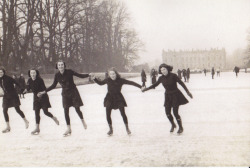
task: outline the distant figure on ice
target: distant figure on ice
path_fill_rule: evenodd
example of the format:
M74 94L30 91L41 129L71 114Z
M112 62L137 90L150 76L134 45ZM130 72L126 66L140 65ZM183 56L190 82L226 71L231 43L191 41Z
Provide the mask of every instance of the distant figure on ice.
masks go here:
M219 67L216 71L217 73L217 77L220 76L220 69Z
M206 77L206 73L207 71L204 67L204 70L203 70Z
M28 72L28 76L30 77L27 82L26 89L24 90L24 94L25 93L30 90L32 90L33 94L33 109L35 112L35 116L36 126L35 130L31 132L32 135L36 135L40 133L40 110L43 109L44 114L54 120L54 121L58 126L59 124L59 122L56 117L51 114L48 110L51 106L48 95L46 93L39 97L36 95L40 92L45 91L46 88L43 79L40 77L39 72L38 70L34 69L30 69Z
M211 71L212 77L212 79L214 79L215 71L213 66Z
M19 83L15 80L6 74L5 69L2 67L0 67L0 86L2 89L4 93L2 101L3 101L2 105L3 109L3 112L6 124L7 127L1 132L4 133L10 132L11 128L10 129L8 110L9 108L14 107L16 111L22 118L24 120L26 129L29 127L29 123L25 116L23 112L21 111L19 106L21 105L19 97L15 88L14 89L14 85L18 85L16 86L19 87Z
M69 114L69 108L73 106L79 117L80 118L84 128L87 129L87 125L84 120L83 115L80 109L81 106L83 106L83 103L77 88L74 82L73 76L74 77L75 76L81 78L88 78L90 74L80 74L70 69L66 69L66 65L64 61L60 60L56 63L56 69L60 70L55 75L53 84L44 91L39 93L38 97L40 97L47 92L48 92L55 88L59 82L62 87L62 99L65 117L65 118L67 125L67 129L65 133L62 135L67 136L71 135L71 126Z
M187 73L186 69L183 69L182 72L184 79L185 83L187 79Z
M190 69L188 67L187 72L187 82L189 82L190 76Z
M142 86L132 81L127 80L120 77L120 75L115 68L110 68L108 71L109 76L108 78L101 81L96 78L93 74L91 78L99 85L102 85L107 84L108 92L104 100L104 107L106 107L106 115L107 121L109 125L109 130L107 134L111 136L113 133L112 121L111 117L111 113L112 109L119 109L125 125L126 127L127 134L129 135L132 133L131 132L128 125L128 120L125 112L125 108L123 108L127 106L127 104L121 92L122 86L125 85L125 84L134 86L142 89Z
M150 77L151 75L151 81L153 85L156 81L156 78L157 74L156 70L153 68L151 71Z
M179 79L177 75L171 72L173 68L173 67L166 64L161 64L159 67L159 73L163 75L159 77L157 82L149 87L148 88L144 88L143 91L144 92L153 88L157 87L161 82L165 89L165 104L164 102L165 110L166 114L172 126L169 132L173 132L176 127L173 117L171 114L171 110L173 107L173 112L179 126L178 134L182 133L184 129L183 130L182 122L181 118L178 112L179 106L188 103L188 101L179 89L178 90L177 83L178 83L184 88L186 92L191 98L193 97L183 82Z
M146 74L144 69L143 68L141 74L142 86L145 87L146 87L146 83L145 85L147 79Z
M23 99L24 97L25 99L23 91L25 90L25 85L26 87L25 80L25 79L22 73L21 73L18 81L19 81L20 88L19 92L19 96L21 99L23 95Z
M236 77L238 77L238 75L240 68L236 66L235 67L233 71L236 73Z
M182 74L181 76L182 72L179 68L177 71L177 72L179 79L182 79Z
M19 81L16 75L14 75L16 74L12 75L12 77L16 82L17 83L19 84ZM17 85L18 84L14 84L14 89L15 89L18 94L20 89Z

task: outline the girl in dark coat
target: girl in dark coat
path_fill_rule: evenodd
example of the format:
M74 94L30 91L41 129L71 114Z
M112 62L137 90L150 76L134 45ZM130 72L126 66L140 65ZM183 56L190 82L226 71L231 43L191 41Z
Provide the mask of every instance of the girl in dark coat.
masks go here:
M3 112L7 127L1 132L5 133L10 132L11 129L9 123L8 108L13 107L15 107L16 112L22 117L25 123L26 129L28 128L29 124L28 120L26 119L24 114L20 109L20 101L17 92L14 87L14 85L20 86L19 85L14 79L9 76L8 77L5 73L5 69L2 67L0 67L0 85L4 93L2 106L3 108Z
M28 76L30 77L27 82L27 89L23 91L25 93L30 90L34 93L33 100L33 109L35 112L36 126L35 130L30 133L34 135L40 133L40 126L39 128L40 122L40 110L43 109L45 115L46 115L54 120L57 125L59 125L59 122L56 117L54 117L47 109L51 107L50 103L49 98L47 94L45 94L40 97L37 96L38 93L43 91L46 89L45 84L42 78L40 77L39 72L39 71L35 69L32 69L28 71Z
M108 93L107 94L104 100L104 105L106 108L106 115L107 121L109 125L110 131L109 129L108 135L112 135L113 133L112 122L111 117L111 113L112 109L119 109L121 114L123 118L124 123L126 127L126 130L128 134L131 134L131 132L128 126L128 122L124 107L128 106L127 105L125 100L121 92L122 87L124 84L136 86L135 87L141 88L141 85L138 84L132 81L127 80L120 77L119 73L117 72L115 68L112 68L108 70L109 77L106 79L102 81L100 81L93 76L92 77L97 84L102 85L107 84Z
M85 129L87 129L87 126L83 117L83 115L81 111L80 112L80 107L84 105L81 99L80 95L76 86L73 79L73 76L76 76L80 78L85 78L89 77L89 74L80 74L70 69L66 69L66 63L61 60L57 62L56 67L59 71L55 75L53 84L44 91L39 93L39 95L45 94L47 92L55 88L58 83L59 82L62 87L62 98L65 117L67 125L67 129L63 136L66 136L71 135L71 130L69 113L69 109L72 105L74 107L77 113L80 118Z
M145 85L147 79L146 74L144 69L143 68L141 74L142 86L145 87L146 87L146 83Z
M157 86L158 86L161 82L165 89L165 104L164 102L165 110L166 114L172 126L170 132L173 132L176 127L175 123L174 122L173 117L171 114L171 108L173 108L173 112L179 126L179 129L177 133L182 133L183 131L182 123L180 115L178 113L179 106L188 103L188 101L177 87L177 83L178 83L184 88L188 95L192 98L192 95L188 90L184 83L180 80L176 74L172 73L171 72L173 68L173 67L170 66L165 64L161 64L159 67L159 73L162 74L156 83L147 88L144 88L143 91L146 91L156 87Z

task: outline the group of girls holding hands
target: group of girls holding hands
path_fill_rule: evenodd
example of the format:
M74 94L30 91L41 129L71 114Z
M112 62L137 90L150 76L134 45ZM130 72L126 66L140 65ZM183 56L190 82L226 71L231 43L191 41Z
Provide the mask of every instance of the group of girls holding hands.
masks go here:
M192 94L188 90L184 83L178 78L176 74L171 73L173 67L162 63L159 67L159 73L162 74L156 83L147 88L135 82L122 78L115 68L108 69L108 78L100 81L93 73L87 74L80 74L70 69L66 69L66 64L61 60L56 63L56 68L59 71L55 74L53 83L50 87L46 88L43 80L40 76L38 70L34 69L30 69L28 72L29 79L24 93L31 90L34 94L33 99L33 110L35 111L36 129L30 133L35 135L40 133L40 110L42 109L45 115L49 117L59 126L59 120L51 113L47 109L51 107L47 92L55 88L58 83L60 83L62 90L62 100L67 128L63 136L70 136L72 131L70 125L69 108L74 107L83 125L84 130L88 128L80 108L83 104L83 103L77 88L74 82L73 76L81 78L86 78L90 77L99 85L103 85L107 84L107 93L104 101L104 105L106 109L106 117L109 127L108 135L112 135L113 131L111 115L111 111L114 109L119 109L125 125L128 136L131 134L128 123L128 120L125 111L127 104L121 91L123 85L131 85L139 88L143 92L157 87L161 82L165 89L165 101L164 105L166 114L171 124L170 132L173 132L176 127L171 111L173 107L173 112L179 127L178 134L183 132L182 120L178 112L179 106L188 103L188 101L177 87L177 82L184 88L188 95L192 98ZM25 123L25 127L28 128L29 124L24 114L20 109L20 101L14 86L19 84L13 79L7 75L4 68L0 68L0 85L4 93L2 106L7 127L1 132L4 133L10 132L11 128L10 127L8 113L8 108L15 107L16 111L23 119Z

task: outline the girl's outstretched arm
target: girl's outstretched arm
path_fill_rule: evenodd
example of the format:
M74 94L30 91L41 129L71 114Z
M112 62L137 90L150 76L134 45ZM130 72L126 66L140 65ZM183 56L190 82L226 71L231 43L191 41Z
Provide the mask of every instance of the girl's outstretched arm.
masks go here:
M121 79L123 84L131 85L136 87L141 88L142 86L135 82L128 80L121 78L123 79Z
M73 75L78 77L81 78L85 78L89 77L89 74L80 74L72 70Z

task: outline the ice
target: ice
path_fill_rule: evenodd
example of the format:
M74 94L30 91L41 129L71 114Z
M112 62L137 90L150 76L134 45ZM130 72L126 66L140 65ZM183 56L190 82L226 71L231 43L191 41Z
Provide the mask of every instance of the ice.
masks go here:
M85 119L89 129L85 130L74 108L70 108L70 114L72 130L72 135L68 137L62 137L66 127L62 105L61 88L48 92L52 107L49 111L59 119L60 125L56 125L53 120L44 115L41 110L41 130L40 134L35 136L30 134L35 127L35 120L33 108L33 94L26 94L25 99L21 99L21 107L30 123L29 129L25 129L24 121L20 117L14 110L14 108L9 109L11 132L7 134L0 134L0 166L88 166L249 166L250 148L250 73L239 73L238 79L233 72L221 72L221 76L212 80L210 73L205 78L204 74L191 74L190 82L186 84L194 98L190 99L180 85L178 86L189 101L188 105L180 106L179 112L183 120L184 132L182 135L176 135L178 127L173 134L169 133L170 125L164 110L164 89L161 85L156 88L143 93L140 89L132 86L123 86L122 92L127 102L126 112L128 119L132 135L128 136L119 110L112 110L112 118L114 131L114 135L110 137L107 136L108 127L103 100L107 91L107 85L101 86L94 84L78 86L84 105L81 109ZM6 125L1 111L0 116L0 128L4 129ZM136 82L141 83L141 78L129 78ZM147 81L147 87L151 83Z

